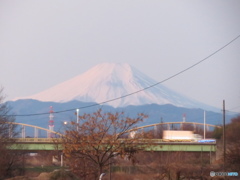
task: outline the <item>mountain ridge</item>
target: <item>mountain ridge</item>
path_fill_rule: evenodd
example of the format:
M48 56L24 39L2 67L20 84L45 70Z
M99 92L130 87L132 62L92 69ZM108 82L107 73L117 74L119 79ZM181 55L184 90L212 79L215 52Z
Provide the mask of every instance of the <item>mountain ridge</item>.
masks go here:
M50 106L53 107L54 114L54 131L61 132L64 130L64 121L76 121L76 109L80 108L79 115L83 115L85 113L91 113L95 112L100 108L105 112L109 112L113 113L118 112L124 112L125 116L135 118L138 113L143 113L149 117L137 125L138 127L146 125L154 124L162 122L182 122L183 114L187 115L186 116L186 122L196 122L203 123L204 115L204 110L199 108L191 108L177 107L173 105L169 104L162 105L154 104L139 105L139 106L130 105L125 107L121 107L115 108L111 106L105 105L98 106L95 102L82 102L75 100L67 102L62 103L54 102L44 102L36 100L30 99L24 99L26 100L9 101L7 102L11 110L11 114L16 117L16 122L42 127L48 129L49 119L49 111ZM222 123L222 112L220 111L218 112L206 111L206 124L221 125ZM34 132L34 128L26 128L27 136L33 137ZM237 115L228 113L226 116L226 123L229 123L232 118Z
M177 107L173 105L169 104L162 105L154 104L150 104L138 106L130 105L130 106L114 108L114 107L106 105L98 106L91 106L95 102L82 102L75 100L63 103L53 102L45 102L34 100L27 99L27 100L8 101L8 104L12 109L11 113L16 115L16 122L19 122L28 124L37 125L47 128L49 119L49 107L52 106L53 107L54 115L55 125L60 126L62 122L66 121L75 120L76 116L75 115L76 109L79 108L80 109L79 114L90 113L94 112L100 108L106 112L124 112L127 116L134 117L139 113L143 113L149 116L144 122L140 123L140 125L147 125L157 123L162 120L165 122L177 122L182 121L183 114L186 114L186 122L203 122L203 114L204 110L198 108L192 109L181 107ZM207 123L212 124L222 124L222 115L221 111L217 112L206 111ZM226 120L228 121L231 119L229 115ZM88 107L89 108L83 108Z

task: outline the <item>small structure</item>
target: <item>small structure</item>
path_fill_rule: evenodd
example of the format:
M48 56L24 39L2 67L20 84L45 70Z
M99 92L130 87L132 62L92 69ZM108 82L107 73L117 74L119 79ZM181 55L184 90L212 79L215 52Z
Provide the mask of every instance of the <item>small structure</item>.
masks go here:
M54 107L50 106L49 117L49 129L50 131L54 131L54 120L53 119L54 117L53 112L54 114L53 108ZM53 137L53 133L49 132L48 133L48 138L52 138Z

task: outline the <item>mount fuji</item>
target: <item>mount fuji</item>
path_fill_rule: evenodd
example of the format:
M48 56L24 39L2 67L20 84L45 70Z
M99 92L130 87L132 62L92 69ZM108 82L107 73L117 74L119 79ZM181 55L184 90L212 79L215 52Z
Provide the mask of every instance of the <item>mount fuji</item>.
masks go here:
M75 100L85 102L95 102L101 104L109 105L115 107L125 107L130 105L139 106L137 105L156 104L161 105L170 104L178 107L191 108L200 108L202 109L216 111L217 109L186 97L164 86L146 75L128 64L116 63L104 63L97 65L86 72L69 80L59 84L51 88L37 94L19 99L32 99L45 102L47 101L63 103ZM156 84L156 86L151 86Z

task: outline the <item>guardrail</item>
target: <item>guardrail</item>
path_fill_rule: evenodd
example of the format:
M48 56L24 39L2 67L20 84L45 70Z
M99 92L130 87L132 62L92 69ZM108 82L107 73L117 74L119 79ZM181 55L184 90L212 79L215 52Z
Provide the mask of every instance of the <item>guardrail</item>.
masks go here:
M200 142L196 141L192 141L188 140L189 141L179 140L175 140L157 139L137 139L139 140L134 140L133 139L134 143L145 144L158 144L165 143L180 144L185 143L194 144L192 143L200 144L204 143L211 144L216 144L216 141L204 141ZM49 143L60 142L63 140L60 138L16 138L12 140L15 142L30 142L28 143L34 142L43 143L47 142ZM119 141L125 141L127 143L128 141L132 141L132 139L119 139ZM103 142L104 144L104 141Z
M14 138L13 140L16 142L54 142L59 141L62 139L60 138Z

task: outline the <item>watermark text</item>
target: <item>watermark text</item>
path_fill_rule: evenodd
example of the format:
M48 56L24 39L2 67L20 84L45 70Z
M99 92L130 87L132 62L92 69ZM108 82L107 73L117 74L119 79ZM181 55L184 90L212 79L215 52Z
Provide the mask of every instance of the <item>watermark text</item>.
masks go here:
M238 172L217 172L211 171L210 174L211 177L218 176L238 176Z

